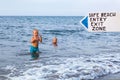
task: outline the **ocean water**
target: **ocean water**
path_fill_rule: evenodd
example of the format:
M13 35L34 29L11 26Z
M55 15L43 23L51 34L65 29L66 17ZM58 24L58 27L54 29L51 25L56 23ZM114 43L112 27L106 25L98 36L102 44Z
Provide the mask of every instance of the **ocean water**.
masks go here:
M85 28L84 27L80 25L80 20L84 17L82 16L55 16L57 17L51 16L46 16L48 17L40 16L1 16L0 19L0 80L84 80L95 79L100 77L103 76L120 72L120 34L119 32L113 33L114 32L104 33L93 33L87 32ZM38 60L31 60L31 56L29 52L30 46L30 40L32 36L32 30L36 28L37 29L38 29L43 38L43 43L39 44L40 56ZM58 45L59 46L55 47L52 45L52 38L56 36L58 40Z

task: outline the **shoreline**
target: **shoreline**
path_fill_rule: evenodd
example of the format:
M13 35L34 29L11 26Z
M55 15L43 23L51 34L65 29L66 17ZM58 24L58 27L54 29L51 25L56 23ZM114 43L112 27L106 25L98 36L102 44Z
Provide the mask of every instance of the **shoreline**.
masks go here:
M111 74L104 76L94 79L95 80L120 80L120 71L119 73Z

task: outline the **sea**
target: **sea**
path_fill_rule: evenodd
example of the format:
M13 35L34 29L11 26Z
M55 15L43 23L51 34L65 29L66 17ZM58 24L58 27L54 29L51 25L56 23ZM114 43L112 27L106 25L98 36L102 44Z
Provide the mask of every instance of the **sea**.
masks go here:
M0 80L91 80L98 79L103 76L105 76L111 74L115 74L120 72L120 32L88 32L80 23L80 22L82 18L83 20L84 16L0 16ZM32 32L35 28L39 30L39 35L42 35L43 41L43 42L39 44L40 57L36 60L32 60L30 53L30 48L31 44L30 41L32 36ZM58 40L58 44L56 47L52 45L52 40L55 36Z

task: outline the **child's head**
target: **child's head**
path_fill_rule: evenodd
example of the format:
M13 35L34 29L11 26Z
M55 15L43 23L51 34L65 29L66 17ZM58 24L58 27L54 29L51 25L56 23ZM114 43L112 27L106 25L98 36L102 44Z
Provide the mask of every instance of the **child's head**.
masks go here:
M57 38L55 36L52 41L53 44L56 45L57 45Z
M36 36L38 36L38 30L36 29L33 30L33 35Z

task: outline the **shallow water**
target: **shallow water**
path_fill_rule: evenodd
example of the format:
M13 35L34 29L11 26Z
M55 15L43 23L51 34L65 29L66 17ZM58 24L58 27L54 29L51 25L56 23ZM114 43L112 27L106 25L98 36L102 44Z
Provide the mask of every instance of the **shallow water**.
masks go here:
M119 55L120 49L119 50L120 45L120 33L91 33L86 31L83 26L81 26L79 22L83 18L82 16L70 17L60 16L62 17L57 17L47 16L49 17L33 16L28 17L22 16L1 16L0 19L0 72L0 79L5 80L9 79L12 80L65 80L72 80L89 79L93 79L98 78L101 76L108 75L108 74L120 72L120 53ZM43 38L43 43L39 44L40 54L40 58L37 60L31 60L30 61L31 57L29 53L30 43L30 39L32 36L32 31L35 27L36 28L38 29ZM56 36L58 39L58 45L59 46L55 47L52 45L52 38Z

